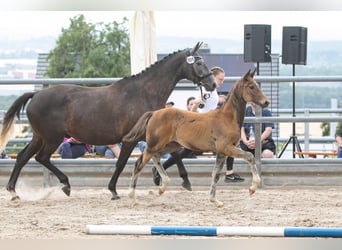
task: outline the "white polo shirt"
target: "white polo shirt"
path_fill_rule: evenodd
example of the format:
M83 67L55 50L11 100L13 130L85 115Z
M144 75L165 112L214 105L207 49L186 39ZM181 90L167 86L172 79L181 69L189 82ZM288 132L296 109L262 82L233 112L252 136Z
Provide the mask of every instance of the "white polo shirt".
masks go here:
M209 111L212 110L216 109L218 104L219 98L219 97L216 87L212 92L208 91L206 91L204 87L200 87L202 88L202 95L205 97L207 97L207 99L205 99L205 104L203 108L202 109L198 108L198 112L200 113L204 113Z

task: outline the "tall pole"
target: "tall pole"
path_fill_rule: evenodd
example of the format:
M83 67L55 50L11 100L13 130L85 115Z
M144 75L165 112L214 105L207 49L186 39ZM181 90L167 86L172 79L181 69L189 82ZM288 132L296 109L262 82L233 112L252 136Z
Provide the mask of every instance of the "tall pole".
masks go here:
M293 144L293 158L295 158L295 151L296 143L295 139L296 133L295 122L292 123L292 128ZM295 111L295 81L293 81L292 88L293 97L292 104L292 116L294 117L296 116ZM293 64L292 73L293 76L295 76L295 64Z

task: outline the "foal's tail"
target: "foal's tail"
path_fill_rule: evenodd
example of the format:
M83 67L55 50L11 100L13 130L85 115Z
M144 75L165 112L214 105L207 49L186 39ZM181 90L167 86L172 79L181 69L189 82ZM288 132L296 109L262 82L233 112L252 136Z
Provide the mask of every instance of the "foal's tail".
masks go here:
M144 113L139 119L135 125L130 131L130 132L123 137L123 142L127 142L140 141L145 139L146 133L146 127L150 118L152 117L153 113L153 111L149 111L149 112Z
M1 133L0 134L0 153L4 149L9 139L12 135L14 131L15 117L16 115L19 120L20 118L20 111L24 109L29 99L33 97L35 93L33 92L28 92L17 98L10 108L8 110L3 120Z

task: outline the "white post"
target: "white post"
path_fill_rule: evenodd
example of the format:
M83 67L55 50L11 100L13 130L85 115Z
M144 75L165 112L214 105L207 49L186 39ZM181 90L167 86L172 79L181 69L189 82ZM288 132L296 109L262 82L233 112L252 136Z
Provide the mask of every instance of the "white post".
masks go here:
M330 135L331 137L335 137L336 128L337 124L337 122L331 122L330 125ZM337 103L337 99L336 98L332 98L331 101L331 109L337 109L338 107ZM335 113L331 113L331 116L337 116L337 114Z
M309 150L309 140L310 136L309 131L309 124L310 123L306 122L304 124L304 151L308 152ZM309 110L307 109L304 110L304 115L305 117L309 117Z

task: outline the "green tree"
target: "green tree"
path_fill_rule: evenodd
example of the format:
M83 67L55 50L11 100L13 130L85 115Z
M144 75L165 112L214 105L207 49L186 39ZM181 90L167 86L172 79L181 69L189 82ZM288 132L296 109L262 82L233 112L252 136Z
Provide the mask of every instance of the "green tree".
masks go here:
M120 77L130 75L130 57L129 36L127 28L128 19L125 17L121 23L115 21L109 24L99 23L96 24L88 23L82 14L70 19L70 26L66 29L62 29L62 33L58 39L55 48L48 54L49 65L45 74L51 78L65 78L88 77Z
M329 136L330 132L330 123L326 122L322 122L324 123L321 123L320 127L322 130L322 136Z

